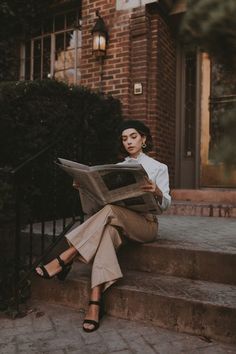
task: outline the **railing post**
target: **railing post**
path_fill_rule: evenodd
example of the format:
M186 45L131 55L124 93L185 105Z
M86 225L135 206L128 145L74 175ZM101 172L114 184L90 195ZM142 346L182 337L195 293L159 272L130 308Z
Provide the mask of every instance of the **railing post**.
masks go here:
M21 217L20 212L21 214L20 207L20 191L18 182L16 174L13 174L13 184L15 195L15 227L14 258L14 285L13 283L14 291L14 301L16 309L16 312L19 313L19 288L18 286L19 282L20 258L21 236Z

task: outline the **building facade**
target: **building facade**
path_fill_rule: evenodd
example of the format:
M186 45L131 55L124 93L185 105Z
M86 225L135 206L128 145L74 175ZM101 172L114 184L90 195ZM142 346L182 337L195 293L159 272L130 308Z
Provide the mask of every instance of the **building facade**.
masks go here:
M220 139L219 121L226 105L236 98L235 81L227 86L225 75L218 66L211 61L207 55L194 49L184 48L178 38L178 29L186 8L185 1L159 0L84 0L82 1L58 1L48 16L40 19L33 32L21 45L20 80L51 78L65 81L71 84L78 84L112 95L121 100L124 116L142 120L150 126L154 140L154 156L169 166L172 188L192 188L219 187L234 188L236 184L236 171L226 175L224 161L216 162L212 153L214 147ZM98 10L107 27L109 38L105 57L101 59L93 54L91 32L97 19L96 10Z

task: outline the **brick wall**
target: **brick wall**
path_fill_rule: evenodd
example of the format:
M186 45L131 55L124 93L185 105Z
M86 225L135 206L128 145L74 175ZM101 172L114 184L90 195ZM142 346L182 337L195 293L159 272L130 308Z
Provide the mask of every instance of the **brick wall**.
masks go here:
M115 11L115 0L96 1L83 1L82 18L83 18L82 41L82 64L81 69L82 79L81 84L96 90L99 90L100 73L100 64L99 60L94 58L92 54L92 44L91 29L93 28L96 17L96 9L98 9L108 28L109 34L109 47L107 53L107 57L104 61L103 72L102 91L113 95L121 100L124 114L128 114L129 98L130 62L130 39L129 23L130 11Z
M152 54L151 58L152 64L152 72L150 80L150 92L156 99L152 98L149 104L149 120L155 124L156 132L155 137L156 141L157 153L158 158L169 166L170 177L172 187L174 180L175 154L175 139L176 129L175 125L176 119L175 101L176 91L176 51L174 38L169 26L161 15L158 13L152 16Z
M150 7L140 7L132 10L116 11L115 6L115 0L98 1L84 1L82 13L83 22L82 63L81 69L82 77L82 84L98 91L100 79L100 62L92 56L92 40L91 33L96 17L96 9L98 9L108 28L110 37L107 57L104 62L102 88L105 93L109 93L121 100L124 116L142 120L150 126L154 141L155 148L152 155L168 165L172 183L174 178L175 140L175 43L168 25L159 10L157 5ZM133 85L137 82L143 85L143 94L134 96Z

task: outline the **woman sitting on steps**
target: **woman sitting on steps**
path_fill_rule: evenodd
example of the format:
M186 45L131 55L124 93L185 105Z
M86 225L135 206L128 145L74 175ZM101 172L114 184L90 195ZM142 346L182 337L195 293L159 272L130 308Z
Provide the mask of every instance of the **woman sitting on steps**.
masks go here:
M37 275L49 279L56 276L63 281L70 270L73 259L77 256L85 263L92 263L91 282L91 291L89 305L83 324L84 331L89 332L95 331L99 326L99 320L104 312L101 306L102 293L122 276L116 253L119 247L124 243L126 238L138 242L142 243L155 241L158 233L158 225L157 216L150 214L143 214L118 206L108 204L83 223L65 235L69 244L69 248L56 258L46 265L39 265L36 269ZM127 120L122 123L119 133L121 148L125 151L127 156L121 164L137 163L141 164L148 174L147 182L141 188L143 191L153 193L161 213L169 207L171 200L169 193L169 178L167 166L146 155L145 152L151 150L152 146L152 141L149 128L139 120ZM79 188L79 184L73 184L75 188Z

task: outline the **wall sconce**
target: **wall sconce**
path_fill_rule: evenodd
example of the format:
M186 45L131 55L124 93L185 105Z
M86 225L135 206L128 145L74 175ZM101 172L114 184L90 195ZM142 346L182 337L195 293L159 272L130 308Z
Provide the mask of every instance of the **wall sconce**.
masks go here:
M96 57L100 57L104 58L106 54L106 51L109 37L107 28L103 19L100 15L98 9L96 12L96 16L98 17L93 28L91 32L92 34L92 45L93 53Z

